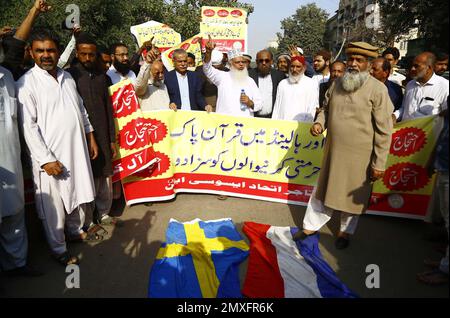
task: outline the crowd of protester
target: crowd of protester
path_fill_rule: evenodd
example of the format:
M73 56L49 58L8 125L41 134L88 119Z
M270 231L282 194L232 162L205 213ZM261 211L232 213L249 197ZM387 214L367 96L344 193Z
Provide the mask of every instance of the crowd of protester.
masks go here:
M444 127L429 161L430 171L437 172L436 197L448 234L448 80L443 77L448 65L448 55L441 52L423 52L414 57L406 73L402 75L397 68L400 57L398 49L391 47L381 49L364 42L352 42L345 49L345 60L340 60L324 49L314 53L312 66L306 59L300 47L292 46L289 51L274 57L270 50L262 49L255 55L256 68L250 68L252 57L237 49L224 53L216 49L214 40L209 38L205 48L202 65L198 67L194 55L180 48L173 52L173 71L167 71L158 48L149 40L131 56L130 48L123 43L112 43L108 49L98 46L94 35L75 27L71 39L63 51L57 36L49 29L32 29L35 21L50 9L46 1L36 0L22 24L15 30L4 26L0 32L3 59L0 68L0 270L6 274L35 276L42 274L27 264L27 234L24 218L24 200L21 155L26 157L33 174L36 212L41 220L52 255L64 266L80 262L67 250L67 242L100 240L99 227L116 225L118 219L109 215L113 204L121 198L120 182L112 184L112 161L117 155L112 106L107 87L127 79L133 83L143 111L170 110L185 110L213 112L228 115L311 122L311 134L317 136L327 129L328 133L322 169L303 222L303 228L294 239L301 240L317 232L330 218L334 211L341 211L341 227L335 244L338 249L345 249L357 227L358 216L367 210L372 182L383 176L394 123L434 115L445 117ZM434 270L418 274L418 279L424 283L435 284L448 282L448 246L443 261L426 261ZM359 190L356 201L345 194L355 189Z

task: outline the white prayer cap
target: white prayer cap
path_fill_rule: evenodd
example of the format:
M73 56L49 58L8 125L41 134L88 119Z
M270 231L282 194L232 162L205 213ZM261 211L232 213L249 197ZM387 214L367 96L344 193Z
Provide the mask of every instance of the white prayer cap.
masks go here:
M303 49L299 47L297 47L297 51L302 55L304 55Z
M218 65L222 64L223 58L223 53L215 49L212 51L211 58L212 65Z
M235 49L228 51L228 56L229 60L231 60L237 57L242 57L243 55L242 51L238 49Z

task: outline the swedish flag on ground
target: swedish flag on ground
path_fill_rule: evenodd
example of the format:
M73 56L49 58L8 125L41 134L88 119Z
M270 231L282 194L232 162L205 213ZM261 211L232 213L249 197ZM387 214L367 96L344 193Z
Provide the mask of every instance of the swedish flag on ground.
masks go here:
M171 219L166 233L166 242L162 244L151 270L148 293L149 297L180 298L188 298L241 297L238 266L248 255L248 246L237 231L231 219L224 219L209 221L203 221L199 219L183 223Z

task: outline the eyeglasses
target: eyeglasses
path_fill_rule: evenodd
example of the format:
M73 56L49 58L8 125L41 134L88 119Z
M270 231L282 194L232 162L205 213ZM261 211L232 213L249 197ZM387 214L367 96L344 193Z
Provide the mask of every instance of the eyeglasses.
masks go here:
M257 62L260 63L265 63L263 62L267 63L271 63L272 60L268 59L258 59Z

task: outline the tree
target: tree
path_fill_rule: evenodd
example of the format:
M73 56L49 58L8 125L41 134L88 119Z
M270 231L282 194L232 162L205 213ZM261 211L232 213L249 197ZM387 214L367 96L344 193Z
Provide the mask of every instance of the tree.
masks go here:
M449 2L440 0L430 0L426 1L416 0L385 0L380 2L382 19L383 31L387 33L385 37L391 42L395 42L402 34L407 34L410 29L418 27L420 37L424 38L425 42L425 46L429 49L438 49L448 51L449 21Z
M83 30L89 32L96 38L98 43L107 47L114 42L123 42L131 47L135 47L135 42L130 32L130 26L153 20L169 25L182 35L183 40L199 33L200 13L201 6L222 6L247 8L250 14L253 10L253 6L235 1L231 2L222 0L187 0L183 2L179 0L133 0L125 3L120 1L88 0L51 0L52 10L38 18L36 22L36 27L45 27L53 30L61 37L61 43L68 43L72 32L63 29L62 25L68 15L65 11L67 5L73 3L80 7L80 23ZM0 26L9 25L17 28L24 19L35 0L2 0L2 10L0 10Z
M323 38L326 27L326 22L329 14L324 10L311 3L297 9L295 14L281 21L281 27L283 31L283 34L277 33L279 44L278 52L287 52L290 45L298 46L302 48L305 54L310 56L324 47Z

